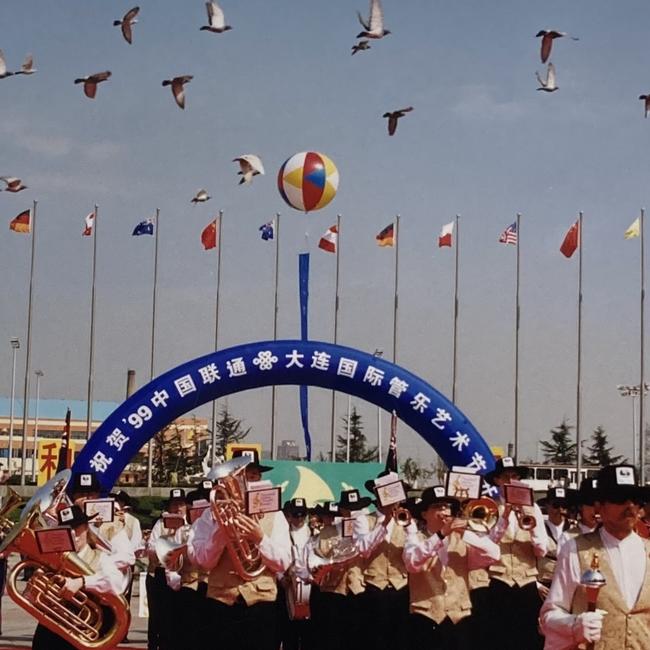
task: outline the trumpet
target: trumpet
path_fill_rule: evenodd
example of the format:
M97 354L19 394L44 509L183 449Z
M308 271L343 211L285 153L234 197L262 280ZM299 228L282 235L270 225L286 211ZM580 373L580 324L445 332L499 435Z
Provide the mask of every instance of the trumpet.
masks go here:
M497 523L499 516L498 506L496 502L490 498L484 497L483 498L473 499L469 500L463 507L462 512L462 518L467 521L467 528L475 532L489 532Z
M536 527L537 523L536 519L534 515L525 513L522 506L513 506L513 511L514 511L518 521L519 528L523 530L528 531L532 530Z
M407 508L399 506L393 512L393 517L396 524L403 527L407 527L412 521L412 514Z

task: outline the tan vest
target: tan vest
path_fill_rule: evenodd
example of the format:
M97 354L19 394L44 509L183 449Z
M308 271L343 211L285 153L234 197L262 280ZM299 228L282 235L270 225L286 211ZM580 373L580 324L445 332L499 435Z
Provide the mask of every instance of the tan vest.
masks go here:
M521 587L537 580L538 573L531 532L523 530L517 526L513 537L509 525L499 545L501 550L501 557L500 562L491 565L488 570L491 578L502 581L510 586L517 585ZM523 507L524 513L534 515L534 507ZM500 515L503 511L503 506L499 506Z
M228 605L233 605L240 595L248 607L261 602L274 602L277 595L277 586L273 572L266 568L262 574L253 580L245 582L236 572L228 551L225 548L217 564L209 573L208 580L207 596ZM260 524L266 536L270 536L275 515L271 514L263 517Z
M425 616L440 624L447 616L454 624L471 614L471 603L469 595L468 572L468 548L460 535L454 532L449 537L447 549L448 563L444 567L437 555L433 556L426 571L409 574L410 609L411 613ZM424 535L418 533L420 541L426 539Z
M548 584L552 581L557 562L558 541L553 538L551 531L547 525L546 530L548 539L546 555L542 558L537 558L538 578L540 582ZM570 529L569 528L566 523L563 527L563 532Z
M335 569L328 573L320 587L320 591L324 592L335 593L346 595L351 593L355 595L362 593L365 589L363 570L364 564L363 560L360 556L342 569ZM340 537L336 525L327 525L321 531L319 535L317 547L317 554L326 559L331 555L333 546Z
M489 574L487 569L483 568L474 569L469 572L468 579L469 586L470 590L472 590L489 586L490 578Z
M580 565L581 574L591 566L594 552L599 553L600 569L606 579L606 585L599 590L596 606L608 612L604 617L601 639L595 646L595 650L648 650L650 643L650 542L643 539L646 552L646 565L644 582L637 601L632 609L628 609L619 589L610 565L608 555L598 532L593 532L576 538L576 544ZM584 589L579 587L575 591L571 609L572 613L580 613L587 610L586 593Z
M403 552L406 539L406 533L403 527L393 523L393 528L389 542L384 538L367 562L364 572L364 577L366 583L383 590L390 584L398 590L406 586L408 581L408 574L403 559Z

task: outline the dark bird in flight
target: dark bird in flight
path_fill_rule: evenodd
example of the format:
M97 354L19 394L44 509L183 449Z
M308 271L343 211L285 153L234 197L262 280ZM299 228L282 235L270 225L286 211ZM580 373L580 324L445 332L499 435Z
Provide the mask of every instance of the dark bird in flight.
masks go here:
M114 26L121 26L122 34L127 43L132 44L132 26L137 22L136 17L140 10L139 5L131 9L125 14L121 20L115 20L113 23Z
M365 30L360 32L356 38L380 39L391 33L389 30L384 29L384 20L383 11L380 0L370 0L370 4L369 17L367 22L358 11L357 14L359 21Z
M383 117L388 119L388 132L389 136L394 135L397 125L399 118L404 117L405 114L414 110L412 106L395 111L383 113Z
M170 80L165 80L162 82L162 86L170 86L175 100L177 104L181 109L185 109L185 98L184 85L193 79L193 75L184 75L182 76L175 77Z
M206 2L206 6L208 17L208 25L200 27L200 30L204 30L216 33L222 33L232 29L232 26L226 25L224 12L216 2Z
M567 32L561 32L554 30L540 30L536 35L537 38L542 37L540 54L542 63L546 63L550 55L554 39L568 36ZM579 39L575 37L569 37L573 40L577 41Z
M84 83L84 93L89 98L95 98L98 84L110 78L112 74L110 71L106 71L75 79L74 84Z
M368 40L361 40L359 43L352 46L352 55L356 54L357 52L366 50L371 49L370 45Z
M540 85L537 90L548 92L553 92L557 90L555 67L554 67L553 63L549 63L547 67L547 75L545 80L541 78L538 72L535 73L538 81Z
M648 117L648 113L650 109L650 94L644 94L639 96L639 100L644 100L645 116L646 119Z

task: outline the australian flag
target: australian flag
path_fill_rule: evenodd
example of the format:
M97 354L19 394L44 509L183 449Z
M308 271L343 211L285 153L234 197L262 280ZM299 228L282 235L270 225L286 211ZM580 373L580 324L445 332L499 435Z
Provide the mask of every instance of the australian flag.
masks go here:
M266 223L259 227L259 230L261 234L261 238L266 241L274 239L274 221L269 221L271 222Z
M154 235L154 224L152 219L148 219L137 224L132 233L133 236L148 235Z

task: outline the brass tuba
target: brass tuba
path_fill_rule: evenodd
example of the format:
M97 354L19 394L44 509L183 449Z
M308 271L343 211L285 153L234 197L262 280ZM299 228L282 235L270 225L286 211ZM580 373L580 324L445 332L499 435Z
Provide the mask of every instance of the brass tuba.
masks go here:
M248 581L254 580L264 572L265 568L259 548L252 543L242 535L237 525L238 515L246 513L245 502L246 485L245 468L250 459L242 457L232 459L213 468L207 477L216 483L210 493L210 506L214 518L223 529L227 537L226 547L236 572L243 580ZM255 514L252 518L258 518Z
M6 534L8 534L15 524L7 517L10 513L23 503L24 499L14 490L8 486L8 489L7 495L0 511L0 540L2 540Z
M497 523L499 516L498 506L495 501L484 496L483 498L471 499L464 504L462 511L462 518L467 521L467 528L472 531L479 533L485 533L490 531Z

